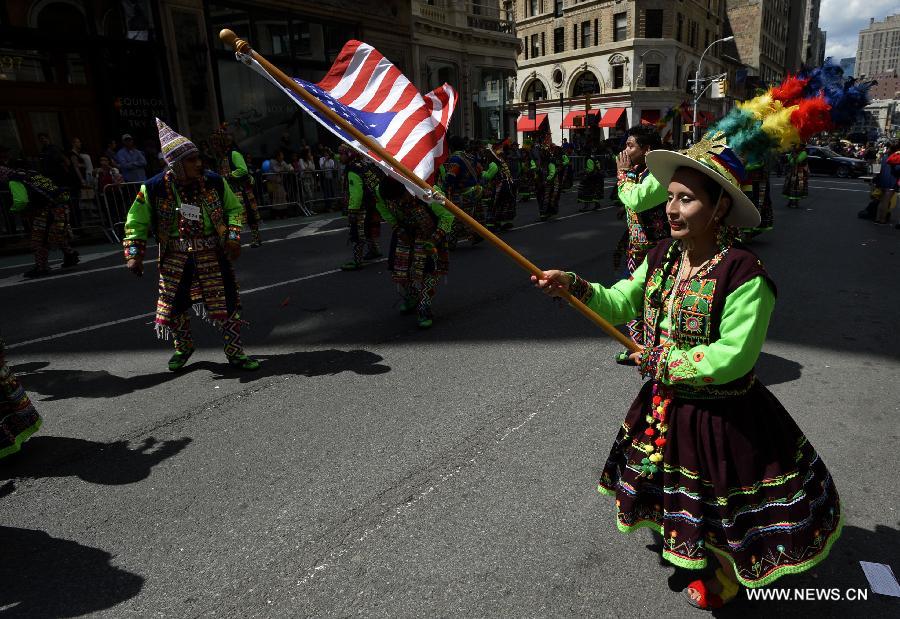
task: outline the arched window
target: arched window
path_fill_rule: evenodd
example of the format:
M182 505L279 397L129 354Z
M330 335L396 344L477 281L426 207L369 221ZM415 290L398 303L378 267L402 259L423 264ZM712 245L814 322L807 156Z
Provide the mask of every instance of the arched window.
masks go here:
M80 3L73 0L65 0L49 1L45 0L35 3L32 7L29 21L31 26L50 33L64 33L68 35L87 35L87 25L83 8Z
M572 88L572 96L575 97L591 94L596 94L600 92L599 82L596 77L592 72L586 71L579 76L575 81Z
M547 96L546 90L542 82L535 78L526 88L524 92L523 99L526 101L537 101L546 100Z

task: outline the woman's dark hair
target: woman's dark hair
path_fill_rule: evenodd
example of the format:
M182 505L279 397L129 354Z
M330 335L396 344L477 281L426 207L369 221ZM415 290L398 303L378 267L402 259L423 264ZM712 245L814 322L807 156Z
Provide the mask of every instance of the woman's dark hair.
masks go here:
M647 125L636 125L628 130L627 136L632 136L641 148L647 148L656 149L661 146L661 141L659 133L655 126Z

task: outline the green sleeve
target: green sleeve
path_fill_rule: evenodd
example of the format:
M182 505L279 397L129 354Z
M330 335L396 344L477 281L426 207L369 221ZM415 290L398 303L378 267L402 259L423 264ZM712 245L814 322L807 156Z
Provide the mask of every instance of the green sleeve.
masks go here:
M223 204L229 226L238 228L238 230L243 226L244 220L244 209L241 203L227 182L223 182L224 189Z
M687 384L692 385L725 384L745 375L755 366L764 343L769 322L775 303L775 295L764 276L758 276L743 284L727 297L720 324L720 338L709 345L700 345L686 350L670 348L666 356L666 368L660 380L668 384Z
M363 183L361 177L355 172L350 171L347 175L348 187L348 211L358 211L362 208L362 204L364 195Z
M548 170L549 172L546 178L547 181L552 181L556 174L556 167L554 163L550 162L548 165Z
M130 208L126 217L124 228L126 241L146 241L149 234L149 229L151 222L151 207L149 203L149 196L147 190L146 185L142 185L139 192Z
M234 169L231 173L231 176L235 178L241 178L248 175L249 171L244 158L241 153L234 149L231 153L231 159Z
M484 171L482 175L483 180L491 181L497 173L499 169L499 167L496 162L491 162L487 170Z
M595 168L595 164L593 160L594 159L588 159L586 163L585 170L589 173L593 172Z
M565 166L569 165L570 161L570 158L566 155L564 154L562 157L562 164Z
M609 288L605 288L601 284L593 283L586 284L590 287L585 293L573 292L594 312L613 324L621 324L637 318L642 313L644 291L647 269L646 259L635 271L630 279L621 280Z
M652 174L648 174L641 183L626 181L618 186L618 196L623 205L631 211L639 213L655 207L668 201L668 188L662 186Z
M12 201L11 212L20 212L27 208L29 202L29 198L26 187L19 181L11 180L9 183L9 188L12 195Z
M535 170L537 169L537 165L535 161L535 160L532 159L530 162L530 168L531 170Z
M384 201L380 194L380 189L376 189L376 207L381 216L390 226L397 226L397 220L394 214Z
M429 206L434 214L439 218L438 228L449 235L455 218L451 211L447 210L440 202L431 202Z
M801 151L798 155L795 162L799 164L804 162L807 158L809 154L805 151Z

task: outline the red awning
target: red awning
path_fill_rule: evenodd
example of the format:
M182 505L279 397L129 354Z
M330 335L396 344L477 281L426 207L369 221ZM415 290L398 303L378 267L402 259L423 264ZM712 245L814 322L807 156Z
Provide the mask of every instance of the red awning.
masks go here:
M707 111L699 110L697 116L697 126L701 127L705 127L714 122L715 122L715 114ZM693 108L688 107L683 109L681 113L683 122L688 124L693 123Z
M586 112L586 111L582 109L580 110L573 110L568 113L561 124L561 129L583 129L587 127L588 123L588 117L597 115L600 110L590 110Z
M524 114L519 117L517 124L517 131L524 132L531 132L538 131L542 125L547 121L547 114L536 114L536 118L532 120L527 117L527 114Z
M598 125L600 127L606 127L611 128L616 127L620 120L624 116L626 111L625 108L619 107L614 107L606 110Z
M641 115L641 124L654 125L660 120L660 110L642 110Z

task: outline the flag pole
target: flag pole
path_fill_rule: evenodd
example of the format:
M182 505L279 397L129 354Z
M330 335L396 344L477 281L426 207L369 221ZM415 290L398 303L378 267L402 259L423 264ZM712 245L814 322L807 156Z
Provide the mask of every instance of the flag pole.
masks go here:
M219 36L224 43L231 46L236 52L250 56L262 66L278 83L298 96L306 103L315 109L389 164L408 180L426 191L432 191L432 187L388 152L379 144L370 137L361 132L312 95L253 49L248 42L241 39L230 29L222 29ZM442 196L442 204L471 229L513 260L521 267L533 275L541 278L542 270L478 222L446 197ZM563 291L565 300L578 311L631 351L638 353L641 349L637 344L567 291Z

